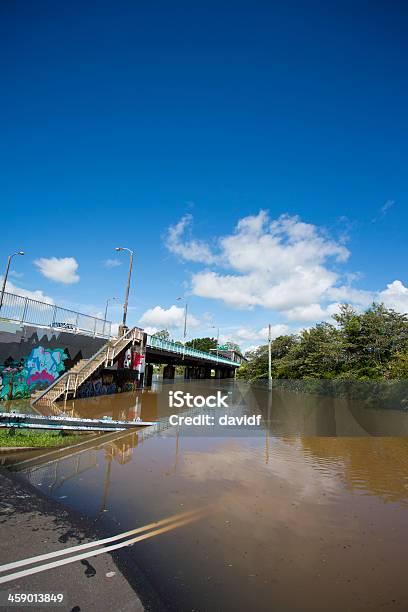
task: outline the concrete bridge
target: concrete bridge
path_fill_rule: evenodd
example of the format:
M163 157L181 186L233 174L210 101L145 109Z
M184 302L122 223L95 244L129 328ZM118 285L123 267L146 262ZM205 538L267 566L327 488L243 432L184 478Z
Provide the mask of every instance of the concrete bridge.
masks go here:
M231 357L226 357L225 354L208 353L176 343L158 338L153 335L147 335L145 340L146 344L145 353L145 371L144 376L146 385L150 387L153 371L153 365L166 364L163 373L163 379L173 379L175 374L175 366L184 366L184 377L187 379L206 379L211 378L211 372L214 370L216 378L221 378L234 377L236 369L242 361L237 358L236 354L232 354Z

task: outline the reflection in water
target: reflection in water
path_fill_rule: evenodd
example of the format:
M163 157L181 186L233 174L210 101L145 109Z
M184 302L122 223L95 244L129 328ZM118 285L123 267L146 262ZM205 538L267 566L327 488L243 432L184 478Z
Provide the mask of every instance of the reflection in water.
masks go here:
M408 439L397 436L408 432L407 415L401 412L368 410L346 400L307 396L276 390L271 401L264 389L246 391L242 386L229 384L234 414L262 413L264 421L261 431L248 434L215 431L213 435L194 435L185 427L170 428L152 437L141 431L118 434L79 454L68 451L58 460L26 468L24 474L38 488L95 519L109 532L116 533L191 509L211 507L212 512L201 521L135 544L130 552L170 609L181 610L358 610L408 609L408 594L403 573L408 540L406 525L408 518ZM123 418L136 413L144 419L164 419L166 410L159 395L153 391L74 401L63 410L74 410L81 416ZM209 392L224 384L218 380Z

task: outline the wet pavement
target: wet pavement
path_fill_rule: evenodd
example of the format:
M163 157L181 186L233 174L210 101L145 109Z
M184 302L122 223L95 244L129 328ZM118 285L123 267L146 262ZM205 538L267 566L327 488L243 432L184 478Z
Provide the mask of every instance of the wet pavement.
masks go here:
M28 485L3 470L0 474L0 486L2 494L0 505L0 565L81 544L94 540L100 535L87 518L66 509L62 505L40 495ZM61 606L35 606L35 610L72 610L76 612L84 611L119 610L123 612L143 610L144 608L138 596L113 558L107 554L93 558L85 559L43 572L23 577L6 584L0 585L1 609L15 611L23 608L18 606L4 605L10 593L50 593L64 595Z

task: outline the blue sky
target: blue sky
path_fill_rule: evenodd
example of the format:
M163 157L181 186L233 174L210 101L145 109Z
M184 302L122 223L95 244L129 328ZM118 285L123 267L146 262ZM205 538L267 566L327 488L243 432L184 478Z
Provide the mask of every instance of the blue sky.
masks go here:
M220 325L222 335L247 346L261 342L268 321L280 332L303 327L330 316L340 301L350 301L360 308L377 298L400 310L408 311L408 281L406 264L408 107L407 56L408 9L404 2L260 2L150 3L101 1L96 3L6 2L0 7L2 96L0 102L2 124L0 197L2 215L0 257L21 248L28 254L14 261L11 288L16 291L39 291L61 305L101 314L107 296L123 297L127 259L112 250L119 244L135 249L135 263L129 320L152 328L169 326L178 338L182 316L177 296L187 295L192 316L189 335L215 333L210 325ZM113 320L120 320L119 305L110 311ZM105 267L108 259L117 259L122 265Z

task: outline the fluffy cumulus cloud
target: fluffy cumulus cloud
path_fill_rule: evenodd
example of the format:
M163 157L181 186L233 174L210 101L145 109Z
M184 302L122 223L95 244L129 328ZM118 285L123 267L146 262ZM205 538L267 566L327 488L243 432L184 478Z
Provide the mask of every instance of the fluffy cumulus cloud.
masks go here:
M253 329L246 327L241 327L232 333L233 337L239 342L247 343L248 342L253 342L259 340L266 342L268 338L269 331L268 327L264 327L260 329ZM280 336L285 334L290 333L290 329L288 325L284 324L278 324L274 325L271 325L271 338L274 339Z
M404 286L400 280L395 280L395 281L387 285L387 288L378 294L378 300L384 303L387 307L392 308L397 311L404 313L408 313L408 288Z
M192 215L185 215L179 223L169 228L166 243L169 250L186 260L203 263L202 269L192 274L191 281L192 293L200 297L217 299L234 308L252 309L259 306L279 313L284 321L306 323L329 319L338 310L340 302L349 302L360 308L366 308L374 299L402 311L407 311L408 289L399 281L394 281L383 291L372 291L360 290L351 285L356 279L342 268L351 254L342 240L333 239L323 230L315 225L303 222L298 216L283 215L272 220L267 212L261 210L258 214L241 218L231 234L219 237L214 251L205 242L192 239L188 233L191 228Z
M54 300L50 297L46 295L40 290L28 290L17 286L13 283L7 279L6 288L5 288L6 292L25 297L41 302L50 304L54 304ZM2 285L3 277L0 277L0 282Z
M149 333L153 333L160 329L174 329L183 326L185 313L184 308L178 307L173 304L170 308L166 309L159 306L149 309L143 314L139 320L140 325L149 327L150 331ZM200 324L198 321L193 315L188 315L187 322L188 327L196 327Z
M233 307L244 308L262 307L283 312L320 302L329 290L337 284L338 276L328 263L346 261L350 254L345 246L329 238L315 226L305 223L298 218L284 215L273 221L264 210L257 214L241 219L232 234L219 238L217 252L212 254L208 245L199 242L200 248L195 250L194 259L208 265L218 263L218 269L204 269L192 275L192 290L195 295L218 299ZM192 219L188 216L175 226L177 231L170 227L167 244L169 250L190 260L190 245L196 241L183 241L184 232Z
M182 259L190 261L211 263L215 261L215 259L208 245L201 241L186 238L185 234L192 222L192 215L186 213L178 223L170 227L167 234L166 243L169 250L175 254L179 255Z
M36 265L43 276L53 281L65 284L73 284L78 282L80 278L77 273L78 263L75 258L71 257L61 258L51 257L53 258L41 258L34 261L35 266Z

